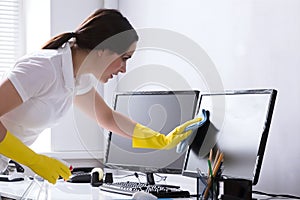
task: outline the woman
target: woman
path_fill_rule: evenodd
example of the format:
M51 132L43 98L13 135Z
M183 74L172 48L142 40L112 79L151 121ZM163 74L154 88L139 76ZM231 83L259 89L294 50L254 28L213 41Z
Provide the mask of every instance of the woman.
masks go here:
M141 125L112 110L95 90L93 77L97 78L99 82L105 83L116 74L126 72L126 62L134 53L138 39L138 35L126 18L121 15L117 10L107 9L100 9L87 18L78 28L75 32L61 34L53 38L44 45L40 51L23 57L17 61L14 67L0 85L0 96L5 98L0 98L0 153L5 156L27 166L43 178L54 184L59 176L68 179L71 173L67 166L55 159L34 152L26 146L31 144L43 130L57 124L73 103L99 123L102 127L126 137L132 139L132 147L139 148L169 149L175 146L182 140L189 136L191 131L183 133L186 126L201 119L194 119L178 127L166 136Z

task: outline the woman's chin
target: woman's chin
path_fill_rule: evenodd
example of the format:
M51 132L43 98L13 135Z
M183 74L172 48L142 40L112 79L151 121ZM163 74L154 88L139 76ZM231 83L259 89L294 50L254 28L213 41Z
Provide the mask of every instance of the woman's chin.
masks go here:
M97 80L101 83L107 83L109 79L107 77L106 79L102 78Z
M107 78L100 79L101 84L102 83L106 83L111 79L113 78L111 77L105 77Z

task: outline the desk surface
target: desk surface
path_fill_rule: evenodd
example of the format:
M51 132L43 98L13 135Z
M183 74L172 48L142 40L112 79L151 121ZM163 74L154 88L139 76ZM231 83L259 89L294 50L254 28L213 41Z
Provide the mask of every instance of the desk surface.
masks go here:
M89 199L96 200L125 199L131 199L131 196L125 196L117 194L100 191L100 189L96 187L91 187L91 184L81 183L76 183L61 182L61 181L54 185L47 183L43 185L43 182L36 182L32 184L32 180L27 180L20 182L0 182L0 192L1 196L14 199L38 199L61 200L69 199L76 200L85 200ZM26 192L26 188L27 190L31 184L32 187Z
M69 199L76 200L84 200L88 199L97 200L113 200L128 199L132 199L131 196L122 195L108 192L102 191L97 187L93 187L88 183L71 183L60 180L54 185L44 181L26 179L25 181L11 182L0 182L0 192L1 196L14 199L22 199L26 197L26 199L38 199L61 200ZM173 183L180 184L183 189L194 187L194 179L189 178L185 177L180 177L180 181L178 183L178 175L168 175L169 182L163 182L167 184ZM184 199L189 199L188 197Z
M127 196L118 194L101 191L98 187L93 187L88 183L73 183L65 182L61 180L54 185L48 183L48 182L26 179L28 180L16 182L0 182L0 191L1 197L5 197L13 199L27 199L25 200L34 199L63 200L67 199L78 200L111 200L132 199L131 196ZM182 189L188 189L192 195L194 194L195 184L194 179L186 177L178 176L172 176L168 175L168 184L175 183L180 185ZM262 196L252 195L258 199L273 199L265 196ZM192 200L196 198L184 198ZM180 198L176 198L176 200L180 200ZM273 198L278 200L281 198Z

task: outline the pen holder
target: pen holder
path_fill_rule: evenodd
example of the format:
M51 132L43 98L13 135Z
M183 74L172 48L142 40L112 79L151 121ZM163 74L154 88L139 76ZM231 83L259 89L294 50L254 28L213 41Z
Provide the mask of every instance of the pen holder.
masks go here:
M210 178L208 181L207 187L203 194L203 200L216 200L218 199L219 191L219 177L212 177L214 178ZM207 191L207 195L206 193Z
M217 200L219 195L219 184L220 178L219 176L215 177L209 177L209 178L206 176L201 176L197 177L197 200Z

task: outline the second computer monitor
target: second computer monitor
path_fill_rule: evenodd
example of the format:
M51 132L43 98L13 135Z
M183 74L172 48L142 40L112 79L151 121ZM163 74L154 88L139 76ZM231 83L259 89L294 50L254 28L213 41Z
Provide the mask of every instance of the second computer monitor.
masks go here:
M230 177L242 178L251 180L254 186L258 181L270 126L276 97L277 91L272 89L258 89L256 90L241 90L227 91L219 93L207 93L201 94L200 101L200 110L204 109L210 111L210 124L204 140L199 147L199 151L196 152L190 147L187 155L183 174L187 176L199 176L200 172L208 174L208 156L212 148L215 154L218 149L224 153L223 174Z

